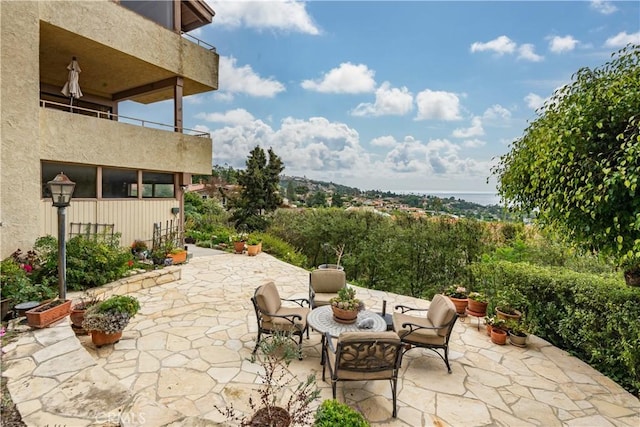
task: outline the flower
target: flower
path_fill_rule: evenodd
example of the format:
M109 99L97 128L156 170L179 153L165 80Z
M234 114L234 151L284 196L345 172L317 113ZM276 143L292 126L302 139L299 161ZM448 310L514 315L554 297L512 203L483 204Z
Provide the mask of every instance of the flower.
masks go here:
M27 274L32 272L33 268L31 265L27 264L20 264L20 266Z
M466 299L467 297L467 291L465 287L458 285L452 285L445 290L445 295L449 296L449 297L461 299Z
M0 327L0 337L3 337L6 333L6 329L4 327Z

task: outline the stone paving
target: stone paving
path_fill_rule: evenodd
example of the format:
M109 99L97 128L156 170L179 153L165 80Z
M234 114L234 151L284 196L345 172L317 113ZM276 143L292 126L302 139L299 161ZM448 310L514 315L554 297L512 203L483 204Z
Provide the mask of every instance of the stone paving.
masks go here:
M29 331L3 350L3 376L7 377L11 394L27 426L102 426L111 425L138 426L194 426L227 425L215 406L231 405L248 414L248 398L257 387L258 366L247 360L254 346L257 326L250 298L256 287L269 280L275 281L282 297L307 297L308 272L262 253L255 257L211 252L208 256L197 256L181 269L181 280L131 292L141 301L142 309L126 329L119 344L96 349L87 336L75 336L67 319L47 329ZM452 337L450 355L453 374L447 374L444 363L429 350L413 349L404 356L398 387L398 418L392 418L390 386L387 381L337 383L338 399L360 410L373 426L640 426L640 403L638 399L586 364L532 335L527 348L492 345L482 326L478 331L476 318L456 323ZM289 371L301 381L310 373L316 374L323 399L331 398L331 386L321 380L320 335L311 331L311 337L303 342L303 361L292 361ZM382 292L358 289L358 297L364 300L368 309L381 312L383 299L391 307L399 303L427 308L428 302Z

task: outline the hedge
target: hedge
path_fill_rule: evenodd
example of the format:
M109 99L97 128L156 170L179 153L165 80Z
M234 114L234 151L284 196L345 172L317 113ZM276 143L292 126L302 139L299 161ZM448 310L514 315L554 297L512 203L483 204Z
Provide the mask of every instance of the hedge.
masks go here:
M475 283L475 287L488 293L490 297L500 291L515 291L523 296L522 309L529 331L576 356L618 383L630 392L637 396L640 390L640 288L628 287L621 278L602 277L594 274L576 272L563 268L535 266L527 263L499 262L472 264L470 268Z

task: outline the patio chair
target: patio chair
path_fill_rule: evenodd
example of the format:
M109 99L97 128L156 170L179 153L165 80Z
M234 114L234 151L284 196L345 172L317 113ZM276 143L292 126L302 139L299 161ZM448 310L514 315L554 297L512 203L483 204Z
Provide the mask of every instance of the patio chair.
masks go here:
M272 334L278 332L283 332L299 337L298 348L301 351L303 335L306 331L308 339L309 335L307 320L307 316L310 311L309 307L309 301L303 298L295 299L286 299L280 298L277 288L273 282L268 282L256 288L254 295L251 299L255 310L258 326L258 335L253 353L255 354L259 346L262 334ZM286 307L281 304L284 301L293 302L299 306L294 307ZM306 302L307 307L303 306Z
M406 344L404 353L414 348L425 348L434 351L445 363L449 373L451 373L451 367L448 359L449 341L453 327L458 317L454 304L447 297L436 293L428 309L421 309L413 308L403 305L397 305L394 309L402 311L393 313L393 326L403 343ZM404 313L426 311L426 316L418 316Z
M346 276L344 270L330 269L317 269L310 272L309 279L309 299L312 309L324 305L330 304L330 299L338 296L337 292L342 288L346 286Z
M397 379L403 353L401 349L402 343L397 334L391 330L384 332L347 332L340 334L335 349L330 333L326 333L323 348L324 357L326 361L323 367L322 378L325 382L325 366L329 369L333 395L333 399L336 399L336 382L342 381L390 380L393 400L393 408L392 415L395 419L397 412Z

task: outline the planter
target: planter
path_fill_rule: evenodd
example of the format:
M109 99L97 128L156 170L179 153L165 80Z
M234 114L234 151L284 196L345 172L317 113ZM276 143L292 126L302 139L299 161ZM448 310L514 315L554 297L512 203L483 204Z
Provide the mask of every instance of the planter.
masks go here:
M34 328L43 328L66 317L71 312L71 300L67 300L58 304L59 300L56 300L27 311L26 314L28 325Z
M72 328L76 335L87 335L88 333L82 326L83 321L85 312L88 307L85 303L80 303L72 307L69 316L72 323Z
M13 301L9 298L5 298L7 299L2 299L0 302L1 303L0 310L0 320L4 320L8 315L10 311L11 305L11 301Z
M257 244L255 245L247 245L247 254L250 256L255 256L259 253L260 253L261 248L261 244Z
M507 334L504 330L496 328L492 328L491 333L491 341L496 344L501 345L505 345L506 343Z
M475 316L480 317L486 315L486 312L488 303L484 302L479 302L472 299L468 299L468 309L469 311L474 313Z
M287 410L283 408L275 406L268 408L264 407L259 409L252 417L249 425L259 427L269 426L270 427L288 427L291 423L291 417Z
M182 251L176 253L172 253L167 256L172 259L172 265L179 264L186 262L187 258L187 251L182 250Z
M359 310L346 310L332 305L331 307L333 312L333 318L336 322L346 324L351 324L356 322Z
M241 254L244 252L245 248L245 242L241 241L235 241L234 244L234 250L236 254Z
M461 316L466 316L466 309L468 305L468 299L466 298L462 299L460 298L456 298L449 296L448 297L454 304L455 305L457 314Z
M522 334L522 335L509 332L509 340L511 344L515 346L524 348L527 344L527 340L528 336L527 334Z
M331 269L344 270L344 267L336 264L322 264L317 267L319 269Z
M499 308L496 308L496 314L499 319L502 319L506 321L512 320L513 321L519 321L522 315L521 311L514 310L515 314L511 314L504 312L500 311Z
M90 332L92 341L95 346L99 348L104 345L118 343L122 335L122 331L116 333L110 334L105 333L100 331L95 330Z

